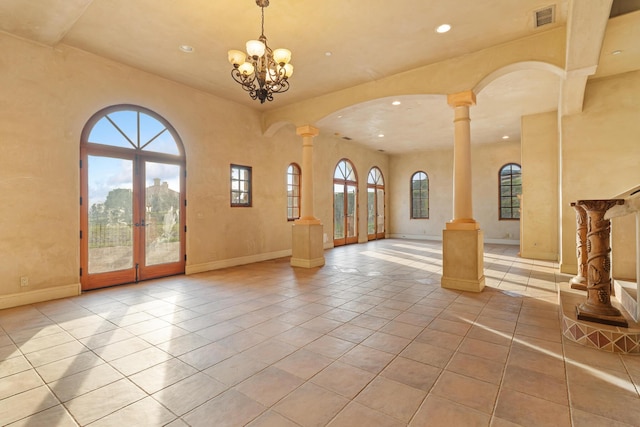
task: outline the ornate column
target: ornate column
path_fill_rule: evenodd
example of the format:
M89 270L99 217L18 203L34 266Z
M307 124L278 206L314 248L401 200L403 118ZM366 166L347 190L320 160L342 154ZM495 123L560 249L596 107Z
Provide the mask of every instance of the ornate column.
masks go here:
M628 327L627 321L619 310L611 305L611 293L610 230L610 220L604 218L606 211L615 205L623 204L625 200L617 199L610 200L579 200L576 204L584 208L588 219L587 242L588 269L587 280L587 301L576 306L577 319L618 326Z
M301 218L294 222L292 229L292 257L290 262L292 266L310 268L324 265L325 261L323 253L324 249L323 236L323 226L319 219L314 217L313 210L314 199L313 182L313 138L319 134L318 128L308 125L297 127L296 133L303 138L303 151L301 185Z
M577 225L576 236L577 271L577 275L570 280L571 288L582 290L587 290L587 215L585 209L577 203L572 202L571 205L576 210L576 221Z
M469 107L475 104L475 95L472 90L448 95L448 103L454 110L454 153L453 176L453 219L447 223L443 232L443 271L441 286L445 288L479 292L484 288L485 282L483 267L483 233L478 224L473 218L472 205L471 143Z

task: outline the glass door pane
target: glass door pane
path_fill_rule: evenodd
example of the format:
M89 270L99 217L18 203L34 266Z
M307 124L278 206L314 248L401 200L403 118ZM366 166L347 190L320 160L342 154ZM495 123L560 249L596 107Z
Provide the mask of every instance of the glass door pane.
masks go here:
M368 187L367 192L367 231L368 235L372 237L376 232L376 211L375 196L376 198L375 188Z
M133 268L133 164L133 160L96 156L88 156L88 230L88 274L109 272Z
M346 209L347 225L346 223L347 231L347 238L357 236L356 224L357 220L356 213L356 199L357 189L355 185L346 184L347 194L347 204Z
M385 212L384 193L384 189L376 188L377 214L377 233L384 235L385 229ZM377 237L383 237L382 235Z
M344 184L334 184L334 239L345 239L345 209L344 202L345 204Z
M175 165L145 161L145 185L144 225L143 230L145 246L145 266L173 263L180 261L180 176L181 166Z

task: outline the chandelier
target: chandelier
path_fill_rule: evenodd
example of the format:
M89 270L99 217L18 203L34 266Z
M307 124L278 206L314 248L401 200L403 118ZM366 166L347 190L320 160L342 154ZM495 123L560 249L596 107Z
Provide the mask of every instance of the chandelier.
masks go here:
M233 67L231 74L234 80L241 84L242 88L247 91L253 100L259 99L261 103L273 100L273 94L286 92L289 88L288 78L293 74L293 67L289 62L291 58L291 52L287 49L278 49L272 50L267 44L267 39L264 33L264 8L269 5L269 0L256 0L256 4L262 9L262 31L258 40L251 40L246 43L247 53L237 50L228 50L228 58Z

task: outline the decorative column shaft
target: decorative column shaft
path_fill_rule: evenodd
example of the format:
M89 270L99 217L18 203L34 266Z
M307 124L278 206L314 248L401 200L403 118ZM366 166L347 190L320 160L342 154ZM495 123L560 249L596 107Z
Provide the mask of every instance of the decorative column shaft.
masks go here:
M453 200L454 202L452 223L473 224L477 223L473 219L472 196L471 157L470 123L469 107L476 104L475 94L471 91L466 91L460 93L448 95L448 104L454 108L454 155ZM472 229L479 228L476 226L468 226L463 228Z
M587 261L588 257L587 250L587 215L585 209L576 203L571 203L571 206L576 210L576 225L577 223L576 236L577 275L570 280L571 288L582 290L587 290Z
M610 233L611 221L604 218L606 211L615 205L623 204L624 200L615 199L611 200L579 200L576 204L584 208L588 219L587 242L588 265L587 282L587 301L575 307L578 319L617 326L628 327L628 323L620 311L611 305L611 290Z
M297 221L300 223L319 223L320 221L314 216L313 207L314 198L313 179L313 138L319 134L318 129L309 125L297 127L296 134L303 137L303 152L301 186L301 218Z

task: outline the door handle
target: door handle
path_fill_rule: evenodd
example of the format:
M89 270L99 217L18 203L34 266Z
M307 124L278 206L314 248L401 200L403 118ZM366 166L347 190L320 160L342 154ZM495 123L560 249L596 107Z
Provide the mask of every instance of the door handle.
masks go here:
M142 223L136 223L134 224L136 227L143 226L143 227L147 225L146 223L145 225L145 221L144 219L140 222Z

